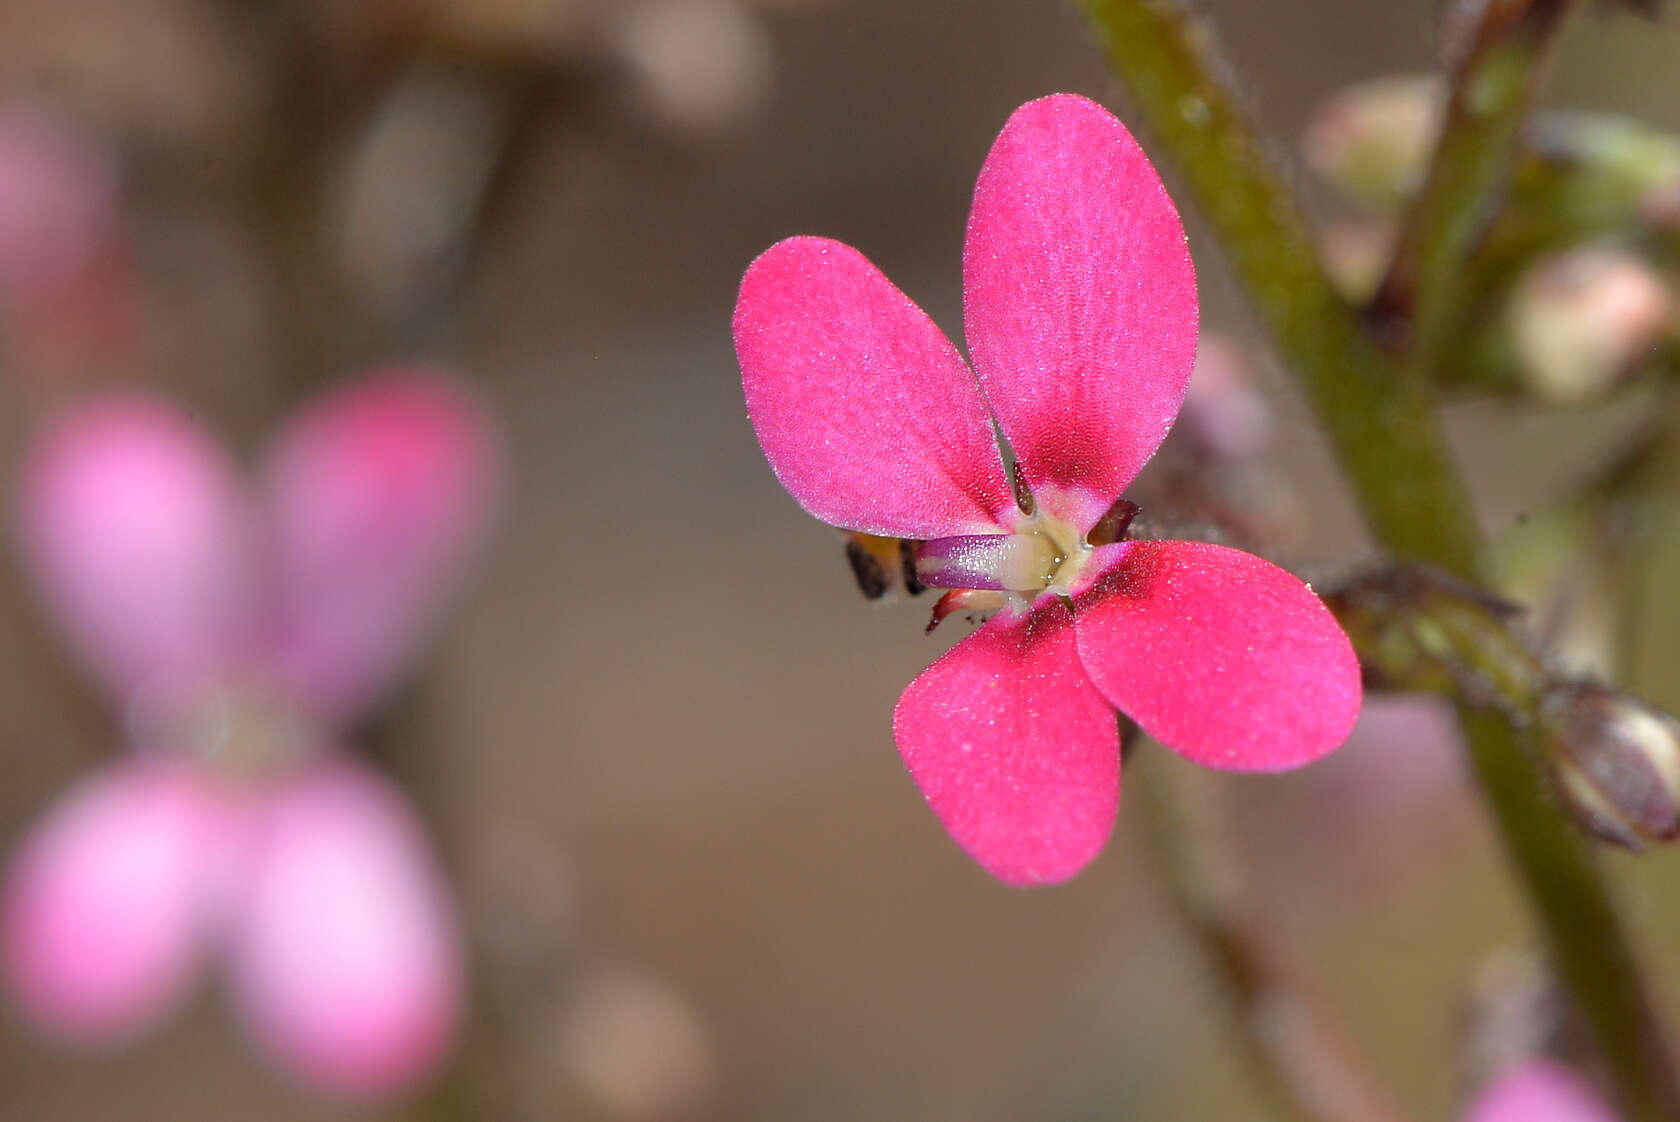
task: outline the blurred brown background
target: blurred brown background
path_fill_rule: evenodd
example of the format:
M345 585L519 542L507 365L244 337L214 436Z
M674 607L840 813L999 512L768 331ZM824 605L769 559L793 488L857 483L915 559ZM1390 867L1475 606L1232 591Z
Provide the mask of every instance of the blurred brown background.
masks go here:
M600 44L633 15L628 2L580 16L558 1L483 5L503 39L447 29L419 48L383 31L375 2L322 10L207 0L42 4L0 2L0 86L62 98L116 143L161 332L151 375L202 408L248 449L320 378L388 352L443 356L488 390L510 433L516 492L495 551L416 686L366 739L420 790L456 867L493 964L461 1082L491 1085L415 1108L430 1117L459 1100L477 1117L785 1120L1266 1119L1184 932L1164 910L1146 845L1125 800L1110 850L1071 887L1021 893L997 886L950 844L898 764L888 722L897 691L965 626L923 640L924 603L867 606L852 587L835 534L806 516L776 485L747 426L728 332L736 281L751 257L783 235L820 232L855 243L959 338L959 257L968 196L990 139L1016 104L1064 88L1120 104L1071 6L967 0L834 0L734 10L667 29L680 46L734 35L675 68L678 109L722 88L719 106L691 119L657 106L658 85ZM1446 1118L1459 1089L1454 1031L1463 988L1488 951L1525 940L1522 914L1452 762L1407 727L1369 736L1308 773L1223 783L1258 893L1376 1061L1426 1117ZM268 99L300 65L321 82L299 128L332 127L333 141L306 149L347 168L393 81L429 74L518 151L487 190L483 221L433 291L345 309L313 291L283 314L237 204L255 167L280 199L341 173L252 157L250 118L286 119ZM214 997L213 979L190 1013L131 1051L89 1059L44 1048L13 1019L0 1029L0 1118L17 1120L339 1117L260 1068ZM1226 2L1206 5L1261 122L1288 149L1315 105L1347 81L1431 63L1433 4ZM44 644L31 610L9 591L0 620L1 839L9 839L116 736ZM1680 124L1674 27L1591 19L1568 45L1547 99ZM1487 465L1480 493L1490 520L1513 518L1568 470L1505 406L1455 418ZM1355 522L1322 454L1290 436L1287 469L1314 516L1293 561L1333 575L1362 555ZM1619 861L1648 946L1680 983L1669 931L1679 917L1673 856ZM1248 329L1192 216L1208 327L1241 336ZM590 976L563 965L574 955L657 987L578 1015ZM288 20L333 25L327 61L289 58ZM577 1072L604 1064L658 1099L606 1098ZM552 1011L493 975L551 979ZM452 164L416 162L414 192ZM25 426L7 423L8 461ZM580 1037L609 1054L579 1059Z

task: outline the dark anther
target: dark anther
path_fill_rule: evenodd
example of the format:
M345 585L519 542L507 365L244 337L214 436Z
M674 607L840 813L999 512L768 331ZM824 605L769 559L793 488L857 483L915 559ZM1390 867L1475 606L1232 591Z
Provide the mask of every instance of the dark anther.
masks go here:
M910 539L899 539L900 569L906 592L913 597L926 590L926 585L921 582L916 571L916 551L921 542Z
M865 545L854 537L847 537L845 550L857 587L868 600L875 600L882 598L890 587L888 575L880 559Z
M1011 478L1015 500L1024 514L1031 515L1035 513L1036 507L1035 501L1027 484L1021 465L1018 460L1012 465Z
M1119 499L1109 509L1088 534L1086 541L1093 546L1107 545L1122 540L1125 536L1130 525L1142 508L1126 499Z

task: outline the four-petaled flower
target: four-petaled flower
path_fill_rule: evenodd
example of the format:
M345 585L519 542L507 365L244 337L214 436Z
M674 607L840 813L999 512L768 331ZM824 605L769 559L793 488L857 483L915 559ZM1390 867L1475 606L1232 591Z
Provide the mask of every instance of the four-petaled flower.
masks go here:
M1119 540L1116 500L1161 443L1180 407L1194 358L1198 315L1194 274L1178 213L1139 146L1112 114L1080 96L1054 95L1019 108L995 142L978 179L963 252L967 363L933 321L854 248L824 238L798 237L774 245L747 269L733 316L748 413L773 470L789 492L815 517L857 532L922 541L916 566L923 583L1001 597L1005 608L929 667L904 692L894 714L894 735L909 771L948 832L981 865L1007 883L1055 882L1075 875L1105 844L1117 811L1120 770L1114 709L1187 758L1219 769L1284 770L1318 758L1342 743L1360 709L1360 673L1348 640L1321 602L1293 575L1243 551L1195 542ZM993 424L1015 460L1008 467Z
M38 1028L74 1043L114 1043L153 1025L185 992L207 950L226 951L237 1005L252 1033L283 1066L318 1087L360 1098L398 1091L433 1069L446 1052L460 1015L462 962L453 910L418 821L395 787L342 752L342 731L378 699L411 658L449 587L482 538L497 493L502 452L489 417L457 383L430 370L389 370L328 394L285 430L265 460L259 504L220 449L196 423L164 403L132 393L99 398L70 411L36 446L21 501L25 558L51 620L123 717L132 751L77 784L24 838L6 877L3 963L9 988Z

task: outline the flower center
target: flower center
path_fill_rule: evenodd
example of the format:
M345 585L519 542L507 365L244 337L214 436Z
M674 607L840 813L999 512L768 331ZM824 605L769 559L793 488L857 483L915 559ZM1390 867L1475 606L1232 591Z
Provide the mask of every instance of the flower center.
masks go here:
M258 682L236 680L210 683L195 689L137 695L129 707L128 721L133 739L142 748L168 756L193 760L234 780L254 780L285 770L319 749L324 741L311 719L295 704Z
M1021 516L1016 532L996 535L973 535L936 539L921 543L915 554L916 573L924 584L939 588L1008 591L1032 595L1048 589L1066 596L1092 550L1072 526L1042 512Z

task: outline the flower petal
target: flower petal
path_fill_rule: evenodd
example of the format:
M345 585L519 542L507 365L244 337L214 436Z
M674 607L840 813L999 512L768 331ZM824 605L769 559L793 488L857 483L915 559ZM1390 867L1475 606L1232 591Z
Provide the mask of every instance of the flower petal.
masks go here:
M458 935L444 889L418 824L403 798L383 780L341 758L313 767L273 797L257 833L252 868L233 931L232 970L239 1005L253 1032L287 1068L316 1087L352 1097L370 1098L397 1092L434 1070L452 1041L461 1008L462 966Z
M734 317L734 336L749 416L777 478L808 512L833 525L884 536L927 538L993 532L1015 505L989 417L973 375L940 329L856 249L827 239L802 236L777 243L751 264L743 280Z
M1030 102L1014 112L987 156L977 184L964 250L965 329L972 362L1005 435L1044 507L1084 531L1095 524L1158 447L1178 412L1194 361L1198 318L1195 277L1179 215L1147 158L1122 124L1102 107L1082 97L1062 93Z
M119 701L138 689L189 686L204 675L220 672L249 649L254 604L248 502L224 453L198 426L164 403L125 393L100 399L64 417L33 450L24 485L22 530L32 577L75 652Z
M4 964L10 988L37 1026L50 1034L84 1044L111 1043L149 1028L182 997L202 955L211 921L212 862L221 850L220 809L186 771L134 758L107 769L75 786L26 836L9 869L4 902Z
M953 839L991 874L1010 884L1048 883L1069 880L1100 852L1113 828L1119 796L1119 748L1115 713L1088 681L1078 662L1070 612L1061 600L1046 595L1027 613L1000 614L928 667L903 693L894 714L895 739L913 779Z
M1343 743L1359 712L1362 694L1359 666L1348 639L1323 603L1295 576L1251 554L1217 545L1167 541L1134 541L1098 548L1073 599L1079 655L1097 689L1159 741L1198 763L1226 770L1271 771L1302 765L1327 753Z
M406 368L383 371L333 392L311 406L280 436L267 461L265 479L275 521L275 560L278 572L276 671L320 717L345 722L373 701L412 657L445 596L482 541L497 503L502 455L493 421L464 388L434 370Z
M1618 1122L1617 1116L1603 1103L1582 1078L1570 1070L1550 1061L1534 1060L1525 1063L1495 1080L1478 1098L1466 1116L1465 1122Z

